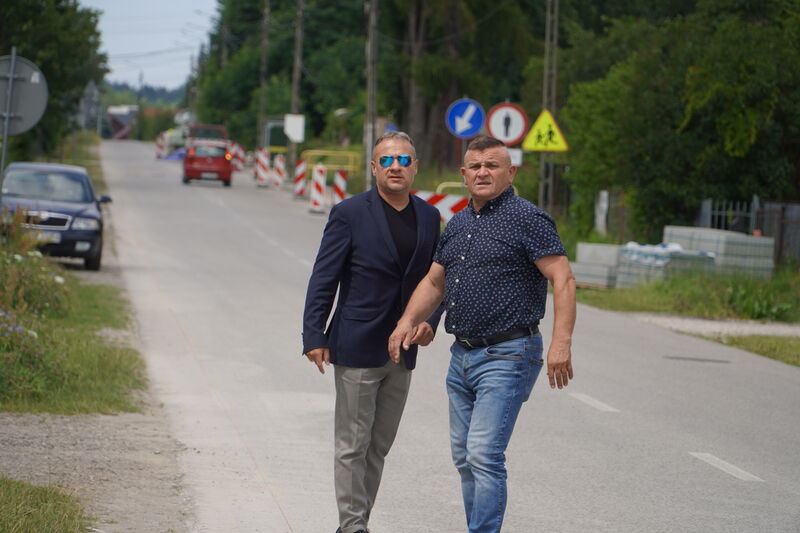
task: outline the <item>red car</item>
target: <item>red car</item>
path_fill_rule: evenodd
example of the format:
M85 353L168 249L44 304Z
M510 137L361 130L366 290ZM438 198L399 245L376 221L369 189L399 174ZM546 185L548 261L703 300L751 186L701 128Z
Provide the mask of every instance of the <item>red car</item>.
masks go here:
M227 148L226 141L202 140L195 140L189 147L185 155L183 163L183 183L187 184L194 179L210 179L222 181L225 186L230 186L232 178L232 157Z

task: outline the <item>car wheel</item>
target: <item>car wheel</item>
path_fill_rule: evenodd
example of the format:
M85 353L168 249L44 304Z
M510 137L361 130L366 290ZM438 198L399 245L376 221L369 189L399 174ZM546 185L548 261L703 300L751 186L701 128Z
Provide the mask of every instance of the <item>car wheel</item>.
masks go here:
M182 180L183 184L189 184L190 180L188 177L184 176L183 176Z
M96 252L91 255L84 258L84 265L86 270L96 271L100 270L101 265L102 253L102 241L98 244Z
M223 182L224 186L229 187L231 186L232 182L232 180L230 179L228 180L224 180Z

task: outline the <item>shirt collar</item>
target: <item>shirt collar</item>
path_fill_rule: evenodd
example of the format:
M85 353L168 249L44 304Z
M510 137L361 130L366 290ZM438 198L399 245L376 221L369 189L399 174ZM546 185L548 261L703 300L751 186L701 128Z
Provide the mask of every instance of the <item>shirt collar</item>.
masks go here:
M493 199L488 201L483 207L480 211L482 212L488 209L493 209L507 202L511 197L515 196L514 189L511 185L506 189L500 195ZM475 212L472 198L469 200L469 206L473 213Z

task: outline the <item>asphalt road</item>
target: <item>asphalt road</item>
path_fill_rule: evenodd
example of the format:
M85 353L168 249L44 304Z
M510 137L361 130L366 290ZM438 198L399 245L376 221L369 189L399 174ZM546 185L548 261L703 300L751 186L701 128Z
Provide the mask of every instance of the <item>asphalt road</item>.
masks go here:
M138 321L151 380L170 417L172 434L187 447L181 458L186 492L195 510L190 529L199 532L333 533L337 523L332 478L333 372L322 375L300 355L300 325L306 284L327 216L309 213L307 203L291 199L288 192L257 188L248 173L237 175L231 189L213 181L181 185L179 163L154 160L153 145L130 142L104 142L101 151L111 196L117 251ZM576 380L565 390L553 392L541 377L522 413L508 452L510 495L504 532L800 532L800 370L753 354L636 321L624 315L580 306L573 345ZM441 329L432 345L422 350L399 435L388 460L371 524L373 533L461 532L465 530L457 474L450 461L444 381L450 338ZM547 319L542 328L547 343L551 324Z

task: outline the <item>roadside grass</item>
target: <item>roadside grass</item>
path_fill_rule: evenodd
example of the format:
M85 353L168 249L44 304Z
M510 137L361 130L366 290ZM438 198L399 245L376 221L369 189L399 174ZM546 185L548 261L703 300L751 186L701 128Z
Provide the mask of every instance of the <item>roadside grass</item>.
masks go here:
M8 394L0 398L0 410L12 412L40 412L66 414L130 412L139 410L134 397L135 391L145 388L144 364L136 349L114 344L97 333L103 329L122 329L127 327L129 319L129 308L119 289L110 286L83 284L70 275L68 283L72 299L69 311L42 319L39 336L47 353L60 359L63 377L36 394Z
M111 342L105 333L128 329L131 311L120 290L114 287L81 283L60 265L41 256L22 230L20 216L0 223L0 411L65 414L108 413L140 410L134 394L146 385L143 360L134 349ZM69 533L86 531L89 521L76 498L53 487L38 487L0 476L0 532L17 533L40 532ZM106 191L99 159L96 154L97 136L85 132L73 134L64 143L59 161L86 167L94 181L98 195Z
M754 335L747 336L707 337L723 344L735 347L780 361L792 365L800 367L800 338L796 337L783 337Z
M800 269L795 265L790 265L774 273L773 279L765 280L743 276L714 276L706 274L687 274L626 289L601 289L579 288L577 292L578 302L613 311L663 313L711 319L741 319L771 321L800 322ZM800 367L800 338L794 337L760 336L731 336L727 337L705 337L732 346Z
M39 487L6 478L0 476L0 531L7 533L81 533L86 531L89 523L76 498L53 487Z
M628 312L647 312L677 314L687 316L715 319L743 319L800 322L800 272L795 268L787 268L776 272L772 279L768 280L738 275L714 275L702 273L689 273L627 289L602 289L580 288L578 292L578 300L583 303L610 310Z

